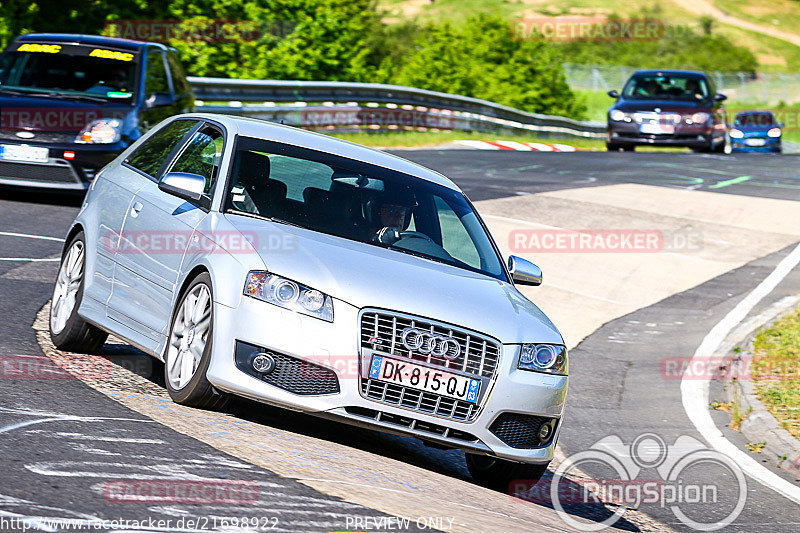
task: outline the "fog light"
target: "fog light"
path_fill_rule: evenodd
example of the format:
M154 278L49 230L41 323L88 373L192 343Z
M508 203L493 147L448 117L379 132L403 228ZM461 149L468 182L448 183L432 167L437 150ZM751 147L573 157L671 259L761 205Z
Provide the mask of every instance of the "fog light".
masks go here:
M538 435L540 441L545 442L549 439L551 435L553 430L551 421L547 423L543 424L539 430Z
M264 353L257 353L252 357L251 364L254 370L265 375L275 370L276 362L272 354Z

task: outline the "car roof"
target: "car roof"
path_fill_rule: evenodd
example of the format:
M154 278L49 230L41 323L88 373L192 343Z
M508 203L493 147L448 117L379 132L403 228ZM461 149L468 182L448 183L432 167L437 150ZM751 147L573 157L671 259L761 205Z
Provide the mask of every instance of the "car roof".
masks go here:
M308 130L247 117L208 113L191 113L178 116L182 118L195 118L215 120L238 135L265 139L332 154L390 169L429 181L460 192L460 188L444 175L401 157L351 142Z
M133 50L139 50L146 46L151 45L166 49L166 47L158 43L149 43L121 38L79 34L41 33L30 33L18 37L14 42L39 42L43 41L100 46L105 46Z
M633 76L642 75L653 74L664 75L695 75L701 77L708 77L705 73L701 71L687 70L665 69L661 70L655 69L648 69L644 70L640 70L633 73Z

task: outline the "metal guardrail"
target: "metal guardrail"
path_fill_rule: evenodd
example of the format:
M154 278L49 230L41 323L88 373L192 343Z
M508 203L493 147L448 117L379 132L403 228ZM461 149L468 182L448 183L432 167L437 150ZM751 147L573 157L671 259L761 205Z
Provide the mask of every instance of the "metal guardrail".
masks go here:
M592 138L604 138L606 127L605 123L577 121L564 117L531 113L481 99L397 85L319 81L256 80L190 77L189 81L202 104L197 106L198 110L247 116L308 128L349 129L416 128L525 133L532 132ZM228 103L208 105L205 101Z

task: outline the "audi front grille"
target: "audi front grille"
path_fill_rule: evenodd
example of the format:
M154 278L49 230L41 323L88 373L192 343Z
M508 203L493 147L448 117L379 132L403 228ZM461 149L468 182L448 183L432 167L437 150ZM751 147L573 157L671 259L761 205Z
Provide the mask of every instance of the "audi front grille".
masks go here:
M364 397L383 403L395 405L412 410L455 420L470 421L477 416L497 371L500 358L500 344L486 335L422 318L385 311L367 310L361 313L360 363L374 354L385 355L481 380L479 400L475 404L404 386L372 379L360 372L360 390ZM441 351L426 342L433 339L455 340L455 343L439 343ZM411 350L405 345L418 346Z

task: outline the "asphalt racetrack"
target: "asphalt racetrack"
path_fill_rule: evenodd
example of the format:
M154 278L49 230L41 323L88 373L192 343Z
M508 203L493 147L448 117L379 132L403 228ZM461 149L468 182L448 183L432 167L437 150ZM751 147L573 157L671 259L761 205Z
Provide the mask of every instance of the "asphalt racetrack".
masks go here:
M125 345L107 344L102 357L88 358L87 364L110 361L114 371L103 377L57 373L19 379L5 372L0 379L0 531L17 531L10 524L43 531L71 531L101 519L112 521L104 531L583 531L619 513L610 528L628 531L694 531L689 522L714 523L736 515L725 531L800 531L800 501L771 487L770 474L797 488L798 478L767 455L750 454L758 466L743 488L737 476L712 462L697 465L681 482L713 484L713 498L672 505L642 503L637 510L608 505L572 506L559 513L548 498L516 498L473 484L460 451L429 448L414 439L375 432L241 400L214 414L174 405L165 392L160 364ZM661 451L681 455L693 441L702 447L710 445L685 407L686 395L669 362L690 360L709 333L791 254L800 240L800 173L794 156L587 152L561 153L453 150L420 150L396 152L453 178L475 204L504 253L514 252L543 266L544 285L524 291L561 328L570 349L570 387L567 412L560 435L560 454L552 469L603 441L617 440L643 472L637 479L661 479L655 465ZM22 359L61 362L69 358L49 345L45 318L65 234L81 202L47 193L0 190L0 353L4 365ZM120 480L173 480L238 482L255 489L256 498L234 504L120 503L109 492L107 483ZM655 253L626 253L528 249L511 237L523 230L659 231L670 239ZM800 270L792 269L748 309L740 323L787 306L800 291ZM727 411L708 411L723 440L746 452L747 438L731 428ZM612 475L603 465L585 463L574 479L605 479ZM725 399L725 382L711 381L709 399ZM646 453L629 447L638 441L651 444ZM70 527L49 519L74 519Z

